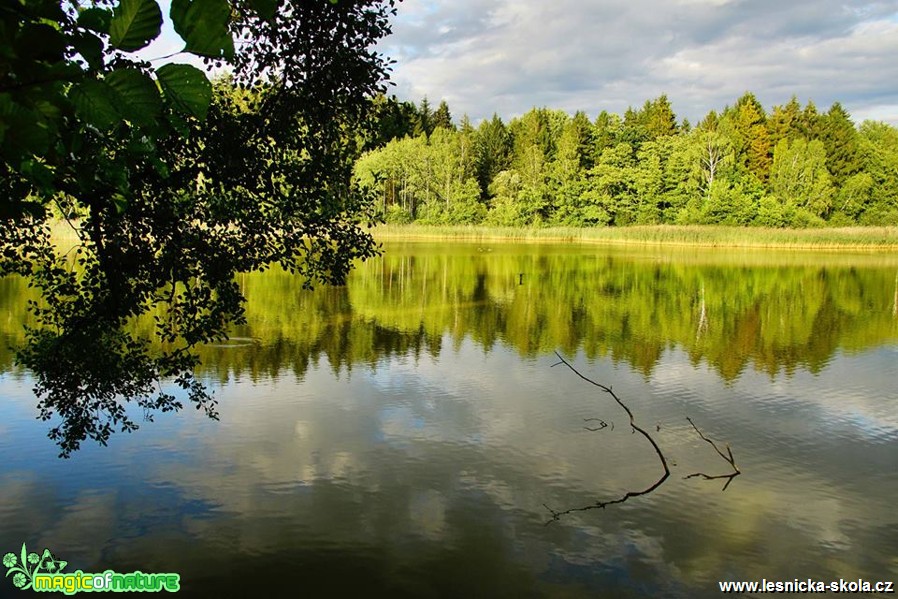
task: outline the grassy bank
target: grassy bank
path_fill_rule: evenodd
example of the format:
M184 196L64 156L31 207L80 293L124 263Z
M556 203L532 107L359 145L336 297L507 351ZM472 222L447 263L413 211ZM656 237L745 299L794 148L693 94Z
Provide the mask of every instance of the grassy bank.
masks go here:
M671 225L587 228L566 227L544 228L522 228L461 225L446 226L409 224L405 225L379 225L372 230L377 240L449 240L474 241L561 242L575 242L608 244L667 245L703 247L877 250L898 251L898 227L862 227L807 229L772 229L752 227L732 227L708 225L679 226ZM78 241L73 225L61 220L52 225L52 235L60 243Z
M671 225L591 228L528 228L469 226L432 226L411 224L407 225L379 225L372 231L377 240L412 239L486 241L557 242L561 241L609 244L670 245L707 247L817 249L898 250L898 227L867 227L804 229L776 229L715 226L677 226Z

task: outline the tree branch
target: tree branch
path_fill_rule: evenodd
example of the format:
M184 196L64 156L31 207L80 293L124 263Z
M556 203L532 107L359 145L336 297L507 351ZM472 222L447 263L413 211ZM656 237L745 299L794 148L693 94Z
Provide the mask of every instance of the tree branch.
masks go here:
M636 424L633 413L620 399L613 391L612 388L596 382L580 373L574 366L567 361L556 351L555 353L559 360L553 367L562 364L566 366L581 379L599 388L610 395L621 408L627 413L633 432L637 432L647 439L652 446L660 461L664 471L661 477L649 487L640 491L629 491L619 498L606 501L599 501L586 506L557 511L547 505L543 504L553 517L546 524L559 520L561 516L576 512L604 508L609 505L622 503L632 498L648 494L652 492L663 484L670 477L670 470L666 459L660 448L650 434Z
M683 478L688 479L696 477L700 477L706 480L728 479L721 491L725 491L735 477L742 474L736 464L729 444L725 445L726 450L726 454L720 449L714 441L706 437L697 427L690 417L686 418L701 438L712 446L718 455L730 464L733 470L732 473L720 475L710 475L700 472L691 474Z

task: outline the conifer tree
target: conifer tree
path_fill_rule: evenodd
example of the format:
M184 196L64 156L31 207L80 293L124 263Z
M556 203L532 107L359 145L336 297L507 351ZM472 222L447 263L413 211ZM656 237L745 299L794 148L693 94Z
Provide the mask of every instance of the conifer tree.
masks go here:
M802 136L809 140L820 138L821 122L821 118L813 101L808 100L799 120L799 128Z
M802 116L801 107L795 95L793 95L787 104L780 106L775 106L768 120L768 128L770 136L770 142L772 147L776 147L780 140L785 139L792 140L799 136L803 136L801 125Z
M663 136L672 135L677 132L677 126L676 117L665 93L651 102L647 102L642 119L644 123L644 127L649 140L653 140Z
M440 127L447 129L454 129L448 104L445 100L441 100L436 111L432 114L432 125L433 129Z
M597 163L604 149L612 147L617 144L620 139L622 122L618 115L609 113L603 109L596 118L593 128L593 153L592 160L593 164Z
M840 187L848 177L858 172L860 165L858 151L857 132L848 114L839 102L835 102L827 113L821 118L820 137L826 150L827 160L827 167L836 186Z
M426 94L422 99L418 108L417 121L415 129L415 136L426 135L428 138L432 132L434 127L433 118L433 113L431 109L429 101Z
M766 115L762 106L755 96L747 91L737 102L728 115L737 149L737 157L743 165L761 181L766 181L769 176L772 152L769 136L766 124Z
M491 119L482 121L476 131L474 148L476 175L485 197L491 183L498 173L508 168L510 163L511 139L508 130L499 116L494 113Z
M715 110L711 110L702 120L697 127L705 131L717 131L719 123L720 118L718 114Z

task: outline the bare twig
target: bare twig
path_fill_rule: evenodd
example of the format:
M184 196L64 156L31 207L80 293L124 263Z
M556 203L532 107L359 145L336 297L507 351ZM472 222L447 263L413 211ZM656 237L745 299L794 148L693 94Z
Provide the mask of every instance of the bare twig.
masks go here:
M661 477L649 487L640 491L629 491L619 498L606 501L599 501L586 506L557 511L547 505L543 504L553 517L546 524L558 520L562 516L575 512L604 508L609 505L622 503L632 498L648 494L652 492L663 484L670 477L670 470L666 459L660 448L650 434L636 424L634 416L631 411L612 390L612 388L596 382L582 374L556 351L555 353L560 361L552 366L565 365L575 374L585 381L599 388L610 395L615 401L628 415L631 428L634 433L638 432L647 439L655 451L660 461L664 471Z
M717 454L723 459L729 463L733 470L732 473L720 475L710 475L700 472L691 474L683 478L688 479L696 477L700 477L706 480L728 479L721 490L725 491L735 477L742 474L736 464L729 444L725 445L726 454L722 451L714 441L706 437L695 424L690 417L686 418L701 438L712 446Z
M609 427L609 424L605 421L601 419L597 418L583 418L584 422L596 421L600 424L596 427L592 427L584 426L584 429L593 432L595 432ZM614 431L614 424L612 420L610 427L610 431Z

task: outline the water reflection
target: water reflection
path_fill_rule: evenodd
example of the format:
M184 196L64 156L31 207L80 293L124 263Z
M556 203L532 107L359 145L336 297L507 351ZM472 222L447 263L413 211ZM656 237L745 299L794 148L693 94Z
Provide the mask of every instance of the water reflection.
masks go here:
M799 254L788 259L762 254L639 251L587 246L499 245L487 248L476 245L389 244L385 256L359 266L347 287L302 291L297 280L286 273L271 272L241 277L241 287L248 299L248 325L233 332L242 342L203 348L203 365L223 382L231 376L269 377L288 370L300 376L323 355L337 369L376 363L380 358L412 352L439 356L443 335L448 334L455 346L468 336L488 351L500 342L515 349L524 357L536 357L560 349L570 354L581 350L590 358L605 356L625 361L650 377L665 347L685 348L694 364L710 363L725 380L734 380L750 365L769 374L801 368L817 373L838 350L857 351L898 340L898 257L887 255L859 256ZM10 370L13 361L8 346L23 341L22 324L30 322L24 304L30 295L23 281L10 278L0 282L0 303L7 315L0 327L6 342L0 350L0 370ZM152 339L152 319L134 324Z
M693 364L710 363L725 380L736 379L749 365L770 374L802 368L817 373L838 350L856 351L898 339L898 321L892 312L895 289L894 268L880 266L880 257L839 268L825 255L794 265L746 264L729 261L696 263L652 254L536 246L499 246L489 253L474 245L451 249L424 245L389 247L386 256L357 270L347 288L307 296L290 290L290 277L274 275L247 280L250 330L263 340L290 340L298 345L293 352L279 346L267 356L264 344L250 354L248 363L262 362L274 374L293 356L292 368L300 374L309 356L325 354L331 363L345 366L372 361L408 346L438 355L440 339L447 333L455 346L464 338L475 339L487 352L498 343L515 348L522 356L533 357L561 349L570 354L582 351L590 358L605 356L625 361L650 377L665 347L681 347L690 354ZM215 368L229 358L220 351L205 361Z
M76 570L181 571L187 596L264 594L286 597L283 572L290 572L311 594L359 592L396 596L717 597L717 579L898 579L898 520L893 505L898 489L898 400L896 396L895 266L877 258L845 264L809 255L787 264L748 263L740 256L711 261L571 248L430 248L403 246L359 270L346 288L303 293L283 274L245 278L250 324L234 334L257 341L204 349L205 376L220 398L220 423L195 413L165 414L136 434L115 436L111 449L88 447L63 463L35 417L26 372L0 374L0 528L4 544L49 547ZM654 494L606 509L572 515L546 528L546 505L576 506L619 495L657 477L658 462L643 438L631 434L619 406L570 374L551 368L553 349L565 350L579 370L613 387L657 440L672 463L670 480ZM717 483L682 479L692 472L716 473L723 463L690 426L689 415L711 439L729 441L744 475L722 494ZM584 417L615 423L614 430L585 431Z

